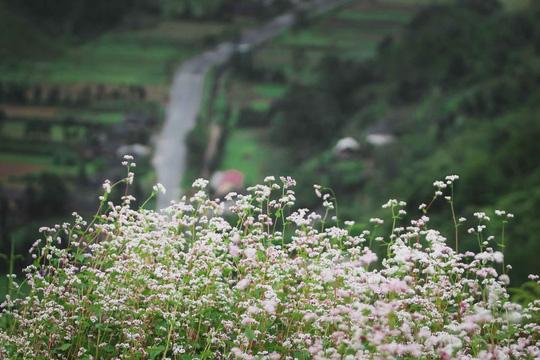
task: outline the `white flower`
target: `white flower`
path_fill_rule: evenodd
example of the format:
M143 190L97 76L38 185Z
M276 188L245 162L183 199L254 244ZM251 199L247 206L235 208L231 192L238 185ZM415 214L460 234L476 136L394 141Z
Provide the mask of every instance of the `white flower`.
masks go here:
M250 280L248 278L244 278L239 281L236 286L237 289L242 290L246 289L249 285L250 284Z
M504 274L503 274L499 276L499 280L502 284L507 285L509 285L510 281L510 279L508 275Z
M105 180L105 181L102 185L102 186L105 191L105 193L109 194L111 192L112 188L110 180Z
M193 188L197 188L202 189L206 188L209 182L208 180L201 178L199 178L195 180L192 185Z
M270 314L274 314L276 312L277 302L273 299L268 299L264 301L263 302L263 308L266 312Z
M433 184L433 186L439 189L443 189L447 187L447 184L443 181L435 181Z
M240 249L236 246L237 245L231 244L229 246L229 254L233 257L238 257L240 254Z
M334 271L329 269L325 269L321 271L321 278L323 282L328 283L334 281L335 277L334 276Z
M166 189L165 188L161 183L157 183L157 184L153 186L153 191L156 193L160 193L164 194L166 193Z
M322 197L322 194L320 190L321 190L321 187L322 186L314 184L316 185L313 185L314 191L317 197L320 198Z
M256 257L257 252L256 249L252 248L247 248L244 250L244 254L246 257L247 258L251 260L254 260Z

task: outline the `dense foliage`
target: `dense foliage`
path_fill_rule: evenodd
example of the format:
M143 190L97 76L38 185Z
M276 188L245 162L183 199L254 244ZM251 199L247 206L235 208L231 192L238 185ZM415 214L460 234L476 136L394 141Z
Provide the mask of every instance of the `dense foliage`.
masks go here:
M291 0L278 0L269 2L258 0L244 0L240 1L226 0L117 0L113 1L103 0L47 0L43 1L25 0L0 0L0 12L9 10L7 33L12 36L9 16L19 15L27 20L27 26L32 28L36 26L50 35L62 36L68 39L84 39L96 35L117 25L125 19L127 23L138 24L137 18L144 18L160 16L171 19L181 18L199 20L231 20L237 14L255 16L264 18L281 12L290 8ZM23 28L24 33L30 31Z
M330 58L321 62L319 80L306 91L316 96L301 96L295 88L273 107L270 117L274 141L296 155L284 170L294 175L304 189L316 177L339 193L347 192L341 201L341 209L352 216L372 213L388 193L401 195L410 203L419 202L428 195L424 187L425 182L451 172L459 173L463 181L456 207L465 210L490 206L496 198L497 206L515 209L518 226L509 231L510 240L505 254L517 265L513 276L523 282L527 273L540 271L536 256L540 251L539 225L535 213L540 203L540 159L537 155L540 150L540 86L540 7L533 5L522 12L507 12L495 1L458 1L447 4L430 6L416 15L399 38L388 38L382 42L376 58L361 63ZM342 170L336 165L340 160L332 159L332 146L342 136L353 136L361 142L362 149L354 158L358 165L355 179L344 182ZM376 148L363 140L371 133L392 134L398 141ZM298 200L305 205L315 205L308 196L301 192ZM441 222L438 227L447 235L452 229ZM324 127L329 123L333 131L321 132L319 124ZM297 151L300 146L310 151ZM324 102L316 94L324 94Z
M5 300L0 318L0 357L9 359L28 358L39 359L62 358L98 359L105 358L145 359L165 358L314 359L402 358L407 359L502 359L532 359L540 357L540 300L523 307L510 301L506 290L509 280L501 249L505 243L504 232L494 237L487 226L491 220L483 211L474 214L476 224L468 231L470 239L478 242L479 252L459 252L460 242L468 238L447 240L428 225L431 205L421 205L418 219L408 219L404 202L391 199L383 207L389 213L392 230L388 236L381 232L382 219L373 218L361 234L351 235L352 222L338 223L329 218L337 211L334 197L318 185L314 190L323 203L324 215L295 207L294 180L290 178L265 178L265 185L254 186L244 195L230 193L224 202L210 199L205 191L207 180L194 181L195 195L158 212L129 208L134 197L125 195L120 206L107 200L120 184L131 185L134 180L127 157L128 177L116 183L105 182L100 210L89 224L76 214L74 222L41 229L43 236L30 250L36 261L26 269L27 294ZM436 181L434 201L451 201L456 176L447 176L445 181ZM385 244L388 256L380 265L372 248L375 242ZM505 225L513 215L499 209L493 221ZM165 189L156 184L153 195ZM465 219L454 220L456 229Z

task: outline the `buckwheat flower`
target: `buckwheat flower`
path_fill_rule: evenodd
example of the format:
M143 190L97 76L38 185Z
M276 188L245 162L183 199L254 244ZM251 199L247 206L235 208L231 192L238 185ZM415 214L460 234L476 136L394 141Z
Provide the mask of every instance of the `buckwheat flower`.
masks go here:
M323 269L321 272L321 278L324 283L327 283L332 282L335 280L334 271L329 269Z
M314 191L317 197L320 198L322 197L322 194L320 190L321 190L321 187L322 186L314 184L316 185L313 185Z
M364 253L359 259L360 263L362 266L366 266L372 263L377 261L377 255L369 249L367 247L364 251Z
M443 192L441 191L436 191L435 194L437 196L442 196L443 194Z
M475 212L473 215L480 220L490 221L489 215L488 217L485 212Z
M470 228L466 231L470 234L472 234L476 232L475 228Z
M398 211L399 216L400 215L406 215L407 213L405 210L401 209Z
M161 183L157 183L157 184L153 186L153 191L156 193L160 193L164 194L166 193L166 189L165 188Z
M395 199L389 199L386 203L382 205L382 208L389 208L395 206L399 205L398 204L398 201Z
M510 213L508 213L507 216L507 218L514 218L514 214Z
M273 299L266 299L268 300L264 300L262 304L263 306L264 311L265 311L270 314L274 314L276 312L277 302Z
M281 176L280 179L282 182L285 189L296 186L296 181L292 178L288 176L286 177Z
M124 155L123 158L124 160L129 161L133 160L135 158L131 155Z
M112 188L111 189L111 184L110 180L105 180L105 181L102 185L103 188L108 195L110 193Z
M230 244L229 247L229 253L233 258L239 257L240 253L240 248L237 246L233 244Z
M247 313L252 314L259 314L261 311L261 309L255 306L250 306L246 309Z
M371 223L378 225L381 225L385 222L382 219L378 218L372 218L368 221Z
M459 176L457 175L449 175L445 177L445 181L446 179L448 184L449 184L459 179Z
M467 221L468 220L464 217L460 217L458 220L458 222L462 223Z
M318 316L315 313L311 312L306 312L303 317L304 321L309 322L314 320L317 319Z
M236 286L237 289L242 290L246 289L249 285L250 284L250 280L248 278L244 278L239 281Z
M518 311L510 311L505 314L505 318L508 323L513 324L517 324L521 322L523 317L523 315ZM506 275L502 275L502 276L506 276L507 277ZM503 358L502 356L499 358ZM504 354L500 354L503 355L504 357Z
M126 179L126 182L131 185L133 182L135 174L132 172L128 172Z
M194 188L205 189L207 186L209 182L208 180L202 178L198 178L192 183L192 187Z
M245 255L247 259L254 260L256 257L257 252L256 249L252 248L246 248L244 251L244 255Z
M505 285L509 285L510 281L510 279L508 275L504 274L503 274L498 277L500 278L498 278L501 283Z
M447 187L447 184L445 182L441 181L435 181L433 184L433 186L439 189L443 189Z
M425 209L427 206L425 203L423 203L419 205L418 209L421 210Z

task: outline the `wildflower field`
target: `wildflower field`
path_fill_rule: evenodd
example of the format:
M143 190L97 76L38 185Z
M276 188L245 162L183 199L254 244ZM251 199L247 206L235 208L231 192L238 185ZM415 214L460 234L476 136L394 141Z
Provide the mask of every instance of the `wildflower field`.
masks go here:
M457 175L434 183L435 193L429 204L420 204L418 216L406 214L405 203L391 198L383 207L388 211L388 219L373 218L363 230L353 235L353 222L340 220L336 198L332 191L315 185L313 190L323 203L318 212L295 208L294 179L267 177L264 184L248 188L245 194L230 193L223 200L211 199L205 189L207 181L199 178L193 185L195 194L159 211L136 208L129 189L133 182L131 157L124 162L129 175L116 183L104 182L101 204L94 218L87 221L75 213L73 222L40 229L43 237L30 248L34 261L25 271L25 279L10 278L11 294L2 305L0 320L0 358L7 359L413 359L536 359L540 357L540 299L523 306L510 301L507 289L511 265L505 264L502 251L505 245L504 227L514 216L499 209L492 218L484 212L475 213L470 220L455 215L452 195ZM448 239L430 226L429 209L435 202L447 202L455 231ZM477 241L478 253L460 252L460 243ZM124 193L121 204L109 203L109 195L116 191ZM489 222L502 222L502 234L490 234ZM158 183L150 197L166 190Z

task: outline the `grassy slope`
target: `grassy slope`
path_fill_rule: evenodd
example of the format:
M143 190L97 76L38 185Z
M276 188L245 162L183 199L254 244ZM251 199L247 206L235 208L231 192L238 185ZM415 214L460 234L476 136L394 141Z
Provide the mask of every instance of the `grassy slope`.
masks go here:
M363 0L359 0L342 9L338 9L315 19L307 26L297 30L291 30L257 49L253 56L255 66L260 69L283 71L287 76L289 82L283 83L252 81L232 77L229 89L229 97L232 107L239 110L250 109L263 114L270 109L272 102L285 94L290 87L290 81L311 83L317 80L316 76L318 63L325 55L335 55L342 58L358 60L368 58L374 55L378 43L384 36L398 32L403 23L410 19L416 8L410 1L383 1L371 7ZM220 169L235 168L246 172L246 182L251 185L260 180L266 175L278 171L276 166L270 166L275 160L270 154L283 151L270 144L267 131L243 129L233 127L227 140Z
M356 219L377 214L379 205L390 197L398 197L410 202L410 211L416 213L418 203L429 202L432 195L424 186L453 172L461 175L455 198L459 213L469 217L476 210L508 209L517 215L506 231L508 261L514 265L513 280L519 283L526 279L526 274L540 272L537 255L540 251L539 225L535 214L540 202L540 163L536 155L540 150L537 139L540 134L540 96L537 85L540 78L540 61L536 44L540 31L537 25L539 11L512 15L502 12L491 17L455 9L451 12L444 9L410 31L402 46L397 42L371 64L381 75L378 81L353 87L351 99L355 105L341 132L329 136L353 136L361 140L371 125L383 122L399 135L399 141L385 148L364 150L365 164L375 164L366 171L367 178L363 185L350 189L343 186L336 171L324 160L327 152L315 153L293 170L303 187L320 180L342 194L340 208L342 215ZM449 210L441 200L432 210L449 216L440 227L449 238L453 237ZM468 227L475 225L473 218L460 228L463 238L462 249L474 248L477 240L465 234ZM495 229L500 226L491 212ZM416 89L421 89L417 96L413 95ZM500 237L500 231L491 234Z
M213 22L179 21L160 21L151 26L135 30L120 29L107 32L95 39L78 46L68 46L60 40L52 41L44 36L26 19L10 12L0 2L0 22L4 24L0 39L0 51L7 51L10 55L0 58L0 81L50 85L55 84L75 84L134 85L145 86L149 101L163 101L171 75L177 65L190 56L201 51L207 44L208 38L218 39L242 25ZM15 139L25 139L25 125L20 122L21 118L50 122L56 124L69 116L81 121L110 125L118 123L123 119L125 112L142 111L147 113L146 105L141 103L136 104L119 100L93 102L86 106L72 107L33 105L0 104L0 108L7 114L7 118L1 128L2 135ZM43 155L39 154L33 160L31 155L21 156L26 159L23 163L31 165L35 162L45 163L48 168L56 173L59 169L52 166L52 159L43 160ZM61 128L54 124L51 129L52 139L57 142L61 140ZM4 157L18 157L11 149ZM19 41L21 36L25 41Z
M203 41L206 36L218 36L223 30L224 26L219 24L173 23L166 22L147 29L135 31L116 31L104 34L97 39L78 47L69 48L64 55L50 60L34 61L20 61L16 64L10 63L4 63L0 70L0 80L63 83L75 83L82 82L112 84L130 84L143 85L168 83L170 72L174 69L173 65L200 51L203 45Z

